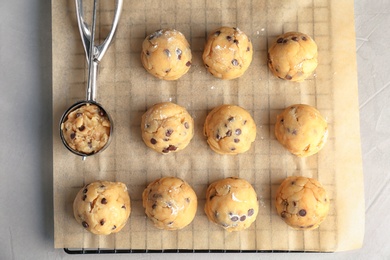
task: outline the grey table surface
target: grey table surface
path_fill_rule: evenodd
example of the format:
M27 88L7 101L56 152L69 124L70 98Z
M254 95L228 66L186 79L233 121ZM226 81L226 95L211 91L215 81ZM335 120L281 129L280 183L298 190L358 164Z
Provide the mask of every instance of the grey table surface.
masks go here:
M129 259L182 259L212 259L219 257L230 259L359 259L390 259L390 223L388 219L390 211L390 110L387 103L390 98L390 0L355 0L356 50L357 54L361 135L365 193L366 222L364 243L362 249L346 252L319 254L295 253L253 254L137 254L73 256L53 247L53 224L52 149L51 52L51 2L47 0L0 0L0 144L0 259L65 259L82 257L86 259L104 258Z

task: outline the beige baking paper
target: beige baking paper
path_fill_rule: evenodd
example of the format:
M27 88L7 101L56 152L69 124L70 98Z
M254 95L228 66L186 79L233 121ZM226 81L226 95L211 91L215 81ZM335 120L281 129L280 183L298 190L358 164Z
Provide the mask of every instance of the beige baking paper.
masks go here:
M77 25L74 0L52 1L53 96L53 117L54 123L53 150L55 248L163 249L335 251L355 249L361 247L364 233L364 193L360 143L353 1L321 0L212 0L181 1L177 0L135 1L125 0L119 26L114 41L100 63L98 79L97 101L112 115L115 133L108 149L83 161L64 147L59 137L59 121L63 112L75 102L84 99L87 77L87 64ZM83 185L99 179L124 182L128 187L133 210L125 228L115 235L97 236L86 232L73 218L72 205L75 195ZM312 231L299 231L291 229L277 216L273 203L275 192L282 180L289 175L300 175L317 178L326 188L331 199L331 212L319 229ZM260 209L256 222L246 231L229 233L208 221L203 210L207 185L211 182L229 176L238 176L251 182L259 197ZM163 176L177 176L185 180L194 188L199 200L196 217L190 225L179 231L163 231L156 229L143 213L141 193L148 183ZM320 154L300 159L288 153L276 140L273 132L276 115L285 107L297 103L304 103L316 106L329 122L329 140ZM140 129L141 116L151 105L163 101L170 101L186 107L195 120L195 136L186 150L164 156L146 147L141 138ZM214 107L226 103L241 105L250 112L257 125L257 139L247 153L234 156L215 154L208 146L202 132L203 123L208 112ZM218 79L206 72L201 57L207 34L221 25L241 28L251 39L255 51L250 69L240 78L228 81ZM189 72L177 81L164 81L153 77L143 69L140 59L141 44L145 37L158 29L169 27L182 31L190 43L193 55L192 66ZM288 31L302 31L312 36L319 46L319 65L314 75L300 84L278 79L271 74L267 66L267 49L278 35ZM103 39L109 30L113 13L113 1L100 1L97 24L97 36ZM93 5L90 0L85 5Z

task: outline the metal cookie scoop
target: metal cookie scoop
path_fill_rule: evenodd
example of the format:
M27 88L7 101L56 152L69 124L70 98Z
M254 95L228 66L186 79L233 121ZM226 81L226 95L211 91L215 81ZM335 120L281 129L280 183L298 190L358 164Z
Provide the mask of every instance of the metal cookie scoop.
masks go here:
M108 48L114 36L118 24L121 11L122 10L123 0L115 0L115 8L114 17L111 29L108 35L101 45L95 45L94 42L96 22L96 11L98 0L94 0L92 22L92 27L90 31L83 17L83 8L81 0L75 0L78 25L88 64L88 78L86 96L86 100L78 102L65 111L60 120L60 136L63 143L69 151L82 157L84 161L87 157L98 153L106 149L110 142L113 132L113 123L111 118L105 109L100 104L96 102L96 84L98 65ZM71 114L75 122L75 123L80 131L85 131L85 125L77 125L77 118L74 118L82 116L76 110L84 108L82 107L95 106L97 107L96 112L97 117L104 121L105 127L109 127L108 139L103 137L105 144L97 150L89 151L79 151L82 149L73 148L66 139L70 139L72 140L78 138L76 132L64 133L67 131L73 131L63 127ZM99 139L100 137L99 133L95 133L91 131L86 132L88 140L88 144L91 148L93 144L92 140L98 136ZM88 118L83 117L91 124L96 121L96 117L91 120L89 111ZM70 137L66 138L67 133Z

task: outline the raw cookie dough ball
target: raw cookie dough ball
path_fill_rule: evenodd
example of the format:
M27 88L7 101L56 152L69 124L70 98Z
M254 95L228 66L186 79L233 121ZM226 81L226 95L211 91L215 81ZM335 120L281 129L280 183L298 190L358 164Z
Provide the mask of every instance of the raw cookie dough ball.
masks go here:
M131 210L130 205L130 197L127 191L126 185L120 182L98 181L86 185L79 191L73 203L73 209L75 220L86 229L94 234L101 235L107 235L119 232L125 225L130 215Z
M79 107L70 113L61 125L62 134L68 146L73 149L84 154L92 154L96 153L106 146L109 139L111 126L109 119L106 113L97 106L96 105L88 103Z
M161 29L146 37L142 45L141 60L144 67L148 72L158 78L166 80L175 80L186 74L191 66L192 56L189 44L182 33L174 29Z
M318 110L312 106L301 104L297 104L288 107L280 114L277 116L277 120L275 126L275 135L278 141L288 150L292 153L300 157L306 157L315 154L321 150L326 142L328 134L327 123Z
M223 179L210 184L207 190L206 195L205 213L210 221L222 227L229 232L234 231L239 231L248 228L255 220L257 216L259 208L257 195L250 183L243 179L231 177L229 178Z
M168 102L163 102L154 105L145 112L142 117L141 126L142 136L143 140L147 146L160 153L165 154L172 152L177 152L185 148L190 142L194 134L194 123L193 119L186 109L176 104Z
M254 121L250 114L244 109L238 106L232 105L222 105L215 108L207 115L204 126L204 134L207 138L207 142L212 150L220 154L231 154L231 155L243 153L249 150L256 137L256 126Z
M213 31L209 36L204 49L203 56L203 60L206 67L211 74L218 78L227 79L233 79L242 76L249 66L251 64L253 53L252 43L245 33L237 28L226 27L222 27Z
M302 81L311 75L317 66L317 45L311 37L305 34L298 32L289 32L279 36L272 46L270 48L268 54L268 65L273 74L279 78L297 82Z
M176 230L181 229L190 224L194 218L197 210L197 197L194 191L187 182L175 177L164 177L154 181L147 186L142 195L143 201L143 205L146 214L152 221L155 227L167 230Z
M290 176L283 181L276 192L275 204L278 215L290 226L296 229L307 230L318 228L319 226L324 220L328 214L330 201L327 197L326 191L320 183L316 180L311 178L296 176Z

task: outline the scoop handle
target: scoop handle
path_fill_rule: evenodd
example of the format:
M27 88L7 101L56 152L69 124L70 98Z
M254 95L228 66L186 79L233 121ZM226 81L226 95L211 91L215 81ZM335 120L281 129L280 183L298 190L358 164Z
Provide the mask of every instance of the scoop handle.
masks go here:
M88 64L88 79L86 95L88 101L96 101L96 84L97 80L98 64L101 60L108 48L113 38L117 28L123 4L123 0L115 0L115 10L114 17L111 29L108 35L101 45L96 46L94 43L95 32L96 22L96 14L97 4L98 0L94 0L92 23L92 27L89 31L88 25L85 21L83 17L83 6L80 0L75 0L76 6L76 11L79 29L83 45L85 51Z
M123 4L123 0L115 0L115 9L114 16L112 24L111 29L106 38L101 45L94 47L97 49L93 51L94 60L100 61L106 52L114 37L119 21L122 9ZM85 21L83 17L83 6L81 2L83 0L75 0L76 8L76 12L78 23L78 25L83 44L86 55L88 61L90 54L90 50L89 50L91 38L91 33L88 28L88 25ZM96 0L94 2L96 5Z

